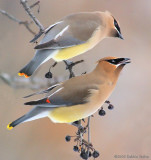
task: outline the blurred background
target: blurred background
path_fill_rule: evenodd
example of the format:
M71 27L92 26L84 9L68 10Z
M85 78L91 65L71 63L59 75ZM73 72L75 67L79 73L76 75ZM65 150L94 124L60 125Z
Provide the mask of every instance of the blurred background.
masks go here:
M89 11L103 11L108 10L120 21L121 30L125 40L115 39L112 38L103 40L101 43L87 53L72 59L74 61L84 59L84 63L77 65L74 69L76 74L80 74L85 71L90 72L95 66L95 62L99 59L106 56L129 57L133 62L125 67L120 77L116 88L112 95L109 99L116 108L111 111L105 108L107 115L101 118L97 113L91 121L91 139L94 146L100 153L99 159L115 159L113 155L145 155L151 157L151 0L144 0L90 0L42 0L40 4L40 14L37 13L37 7L34 8L33 11L42 24L46 27L54 23L63 17L74 12ZM74 135L76 130L74 127L66 124L54 124L47 118L22 124L10 131L6 129L8 123L16 119L28 111L31 107L22 105L26 100L21 97L34 92L29 89L14 89L4 83L0 79L0 159L3 160L42 160L40 159L49 160L80 160L79 154L75 153L73 149L74 142L67 143L64 139L66 135ZM34 36L26 30L24 26L19 25L6 17L0 14L0 72L4 72L16 76L18 71L33 57L35 44L28 43ZM21 20L30 20L21 5L19 0L0 0L0 8L10 13ZM67 76L68 72L64 70L64 63L60 63L52 72L57 76ZM53 59L42 66L35 76L44 78L44 74L48 71L49 66L53 63ZM38 33L37 27L33 23L32 27ZM33 0L28 3L32 4L36 1Z

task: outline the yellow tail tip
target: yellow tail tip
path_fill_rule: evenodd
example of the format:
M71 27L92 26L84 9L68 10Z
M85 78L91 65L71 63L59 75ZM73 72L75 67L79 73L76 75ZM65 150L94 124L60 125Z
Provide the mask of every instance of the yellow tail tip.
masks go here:
M19 71L18 75L21 76L25 76L23 77L28 78L30 77L26 74L24 73L20 73Z
M19 76L23 76L25 74L23 73L18 73Z
M11 124L10 122L7 126L8 131L9 130L13 129L13 127L9 124Z

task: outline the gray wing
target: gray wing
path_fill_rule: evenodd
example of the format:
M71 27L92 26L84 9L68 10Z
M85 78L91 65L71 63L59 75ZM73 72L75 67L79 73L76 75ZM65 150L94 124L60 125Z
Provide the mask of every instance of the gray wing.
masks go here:
M65 48L77 45L77 44L81 44L86 42L85 41L75 38L71 32L71 26L63 24L65 23L63 22L57 25L46 33L45 37L43 39L40 43L40 44L35 47L35 49L56 49Z
M58 22L56 23L52 25L51 25L43 31L41 31L37 34L36 34L32 40L31 39L30 43L37 42L35 41L39 39L40 36L41 38L41 34L42 36L45 32L45 34L49 32L47 31L49 31L55 26L59 23L60 23L62 22ZM43 43L44 43L44 42L43 41Z
M89 17L85 15L81 15L77 14L79 15L73 15L66 18L64 20L57 23L47 31L45 36L40 43L40 44L35 47L35 49L58 49L65 48L77 45L82 44L89 40L92 36L93 34L99 26L100 24L94 15L94 17L92 17L92 15Z
M72 82L71 86L68 82L68 85L62 85L53 89L51 92L52 93L48 95L44 98L36 101L31 101L24 104L27 105L39 105L45 107L54 107L66 106L82 104L87 103L89 99L94 92L92 91L98 91L98 89L97 85L94 84L94 85L80 84L80 86L74 87L72 86L77 85Z
M28 95L22 98L26 98L36 95L49 93L51 90L60 85L62 84L60 83L58 84L52 85L52 86L45 90L38 92L36 92L32 94Z

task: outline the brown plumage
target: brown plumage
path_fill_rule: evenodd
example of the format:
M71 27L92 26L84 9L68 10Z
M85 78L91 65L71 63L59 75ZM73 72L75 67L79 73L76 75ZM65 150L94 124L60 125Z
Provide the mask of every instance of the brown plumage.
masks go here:
M107 57L98 61L96 68L90 73L72 78L64 82L59 85L54 86L42 92L34 93L37 94L46 93L45 98L35 101L24 103L27 105L37 105L34 109L25 115L17 120L11 123L8 127L13 127L20 123L44 117L49 117L53 122L62 123L70 123L87 117L95 113L103 104L108 98L114 89L120 73L124 66L128 63L130 63L130 59L126 58Z
M51 58L58 62L63 60L67 60L83 53L84 53L89 50L96 46L100 41L107 37L117 37L123 39L120 29L119 25L113 16L108 12L82 12L80 13L76 13L65 17L61 20L53 25L49 27L45 30L45 35L44 37L39 44L35 47L36 51L35 55L31 61L20 71L19 75L27 77L32 75L35 70L42 64L44 63Z

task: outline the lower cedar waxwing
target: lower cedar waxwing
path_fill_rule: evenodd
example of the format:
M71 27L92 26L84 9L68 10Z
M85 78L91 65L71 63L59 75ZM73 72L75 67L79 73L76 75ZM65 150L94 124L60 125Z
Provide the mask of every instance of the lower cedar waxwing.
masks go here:
M99 60L97 65L95 69L90 73L75 77L72 78L62 83L55 85L51 87L46 90L32 94L26 97L38 94L46 93L45 98L35 101L25 103L25 105L35 105L35 107L29 112L23 116L9 124L8 124L7 128L10 129L21 123L45 117L49 117L53 122L58 123L71 123L78 120L88 117L95 113L104 103L108 98L114 89L118 79L120 72L127 63L131 63L129 58L125 58L107 57Z
M20 76L24 76L27 78L33 74L39 67L39 66L47 61L52 58L53 59L58 62L61 61L66 60L81 54L89 50L99 43L102 40L107 37L118 37L122 39L123 39L118 22L116 20L108 11L104 12L84 12L73 14L70 15L63 18L63 19L47 28L44 32L45 34L44 38L41 40L40 44L35 47L36 51L35 55L31 61L22 69L20 71L18 74ZM38 39L34 39L35 42Z

